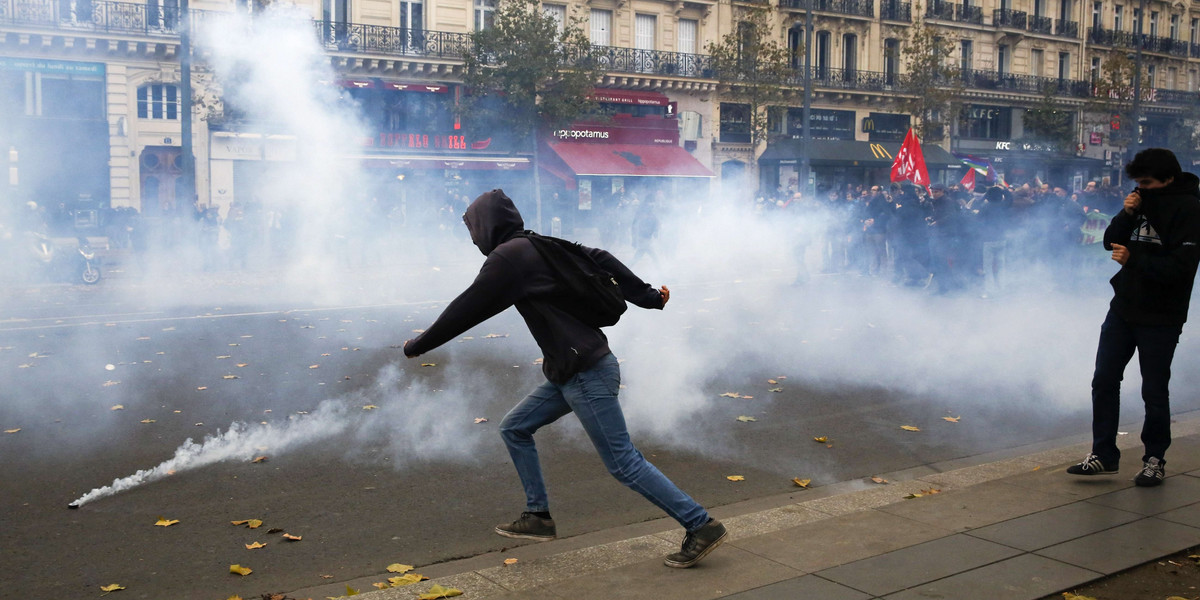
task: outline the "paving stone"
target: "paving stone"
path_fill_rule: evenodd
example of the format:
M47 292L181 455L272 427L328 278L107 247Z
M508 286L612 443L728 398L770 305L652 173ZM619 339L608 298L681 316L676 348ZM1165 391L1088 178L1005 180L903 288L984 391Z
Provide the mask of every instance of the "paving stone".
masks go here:
M363 590L361 596L370 600L411 600L418 593L424 593L435 583L444 587L462 590L464 597L475 598L493 598L500 600L499 596L507 593L503 588L474 572L468 572L451 576L433 579L415 584L381 590ZM387 578L380 576L381 580Z
M654 536L642 536L637 538L590 547L515 564L500 566L479 570L479 574L509 590L521 591L553 584L585 573L601 571L653 558L659 559L677 550L677 545L670 544Z
M1040 463L1020 458L1016 458L969 467L921 477L922 480L944 488L954 488L965 487L1014 475L1029 472L1040 466Z
M928 483L918 480L895 482L852 493L818 499L801 503L801 506L834 516L857 513L861 511L880 507L902 501L905 496L929 487Z
M1018 550L965 535L960 534L939 539L821 571L817 575L855 589L879 596L939 579L1018 555Z
M958 490L944 491L940 494L918 498L882 507L878 510L955 531L963 531L1022 516L1072 502L1072 498L1062 495L1046 493L1008 484L1006 479L981 484Z
M1126 471L1115 475L1093 476L1074 476L1066 473L1067 464L1051 468L1045 468L1035 471L1006 478L1005 483L1043 492L1063 495L1077 500L1090 498L1128 488L1133 486L1132 478L1135 472Z
M1200 502L1200 479L1186 476L1168 476L1162 486L1152 488L1134 487L1091 498L1090 502L1145 515L1153 515Z
M1155 518L1146 518L1128 524L1040 550L1036 554L1105 574L1109 574L1200 544L1200 529L1195 528Z
M664 566L661 560L644 561L563 581L553 586L553 593L557 596L575 600L589 598L620 598L624 600L707 600L797 577L802 573L745 551L726 543L694 567L687 569L673 569Z
M801 577L785 580L780 582L724 597L724 600L786 600L809 599L832 600L870 600L871 596L814 575L806 575Z
M1027 551L1035 550L1115 527L1144 517L1138 514L1086 502L1078 502L972 530L968 534L973 536Z
M1042 557L1026 554L968 571L886 596L883 600L899 600L960 599L985 597L989 600L1027 600L1044 597L1064 589L1068 589L1101 577L1098 573Z
M811 523L773 533L731 542L736 546L803 572L811 572L854 561L948 535L950 531L872 510Z
M1161 519L1200 528L1200 503L1187 506L1162 513L1156 516Z

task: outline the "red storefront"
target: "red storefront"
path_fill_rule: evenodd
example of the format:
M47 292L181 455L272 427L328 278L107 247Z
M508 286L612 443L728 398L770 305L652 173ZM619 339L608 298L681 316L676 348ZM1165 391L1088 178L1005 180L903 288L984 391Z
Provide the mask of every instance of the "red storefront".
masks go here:
M560 196L558 206L551 202L551 215L561 217L568 226L600 227L617 211L636 200L641 202L655 197L672 205L708 192L708 180L714 173L679 145L680 135L674 105L665 94L646 91L597 89L593 95L609 119L575 122L568 128L555 131L549 139L544 140L539 164Z

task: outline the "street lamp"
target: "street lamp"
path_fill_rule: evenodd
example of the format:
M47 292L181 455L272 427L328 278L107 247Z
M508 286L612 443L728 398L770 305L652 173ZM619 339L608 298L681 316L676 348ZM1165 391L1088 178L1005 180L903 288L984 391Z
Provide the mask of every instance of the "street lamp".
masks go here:
M805 53L803 87L802 132L802 151L800 159L800 168L801 186L804 198L811 199L815 197L810 159L811 137L810 125L811 105L812 69L812 36L813 32L812 15L812 0L806 0L806 7L804 46Z
M1134 36L1135 54L1133 101L1131 111L1131 122L1132 140L1129 145L1129 152L1130 158L1137 153L1140 142L1141 132L1140 121L1141 87L1143 53L1142 51L1143 41L1142 36L1143 22L1145 18L1146 0L1139 0L1138 18L1136 22L1136 31Z

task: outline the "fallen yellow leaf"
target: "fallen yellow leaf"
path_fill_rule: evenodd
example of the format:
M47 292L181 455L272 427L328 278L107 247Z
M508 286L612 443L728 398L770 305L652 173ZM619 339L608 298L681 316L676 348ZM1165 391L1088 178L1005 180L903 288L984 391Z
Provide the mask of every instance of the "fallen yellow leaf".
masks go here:
M961 418L962 417L942 417L943 420L954 423L958 423Z
M291 534L285 533L281 536L285 539L291 541L300 541L302 538L302 536L293 535Z
M108 387L120 384L120 381L107 380L104 384L101 385L104 387Z
M422 363L421 366L424 367L433 367L437 366L436 363Z
M825 436L821 436L819 437L814 437L813 439L814 441L819 443L823 443L827 442L828 438Z
M176 524L180 522L179 520L170 520L163 517L159 516L155 525L165 527L170 526Z
M263 521L258 519L250 519L247 524L249 529L254 529L260 527L263 523Z
M196 388L199 391L203 391L208 389L207 386L201 386Z
M9 434L14 434L22 430L19 428L15 428L13 429L9 429L4 431L4 433Z
M1079 595L1074 594L1069 592L1063 592L1064 600L1096 600L1095 598L1087 596Z
M504 560L504 564L507 565L512 565L517 563L519 559L513 558L509 558Z
M126 588L115 583L105 586L101 586L101 590L105 592L110 592L127 589Z
M319 364L313 364L315 365L311 365L307 368L311 369L315 369L319 368Z
M233 595L226 599L227 600L243 600L240 596L236 595Z
M255 542L251 544L245 544L246 549L252 550L257 549L264 547L266 544L261 543Z
M871 481L877 484L887 484L888 482L887 480L880 477L870 477Z
M237 574L241 576L246 576L252 573L252 569L247 567L243 567L238 564L230 565L230 574Z
M393 586L389 584L384 582L376 582L371 584L378 589L388 589Z
M744 481L744 476L738 475L730 475L732 476L727 476L727 479L734 482Z
M475 418L474 421L475 424L479 424L481 423L488 422L488 418Z
M153 419L144 419L140 421L141 423L146 424L154 423L157 421Z
M921 430L917 427L909 425L904 425L900 427L900 428L907 431L919 431Z
M767 391L775 393L780 393L784 390L783 389L782 387L778 387L774 388L771 388Z
M123 410L124 406L120 404L116 404L118 405L114 405L111 409L112 411Z
M248 364L248 363L238 363L235 365L239 368L243 368L249 365Z
M809 484L811 483L811 479L805 479L793 478L792 481L794 484L802 488L808 488Z
M428 592L419 596L419 600L436 600L442 598L448 598L462 595L462 591L455 588L446 588L435 583Z
M228 380L237 379L240 377L236 375L226 374L228 375L223 375L223 379Z
M346 596L352 596L357 595L359 594L359 590L352 588L348 585L346 587Z
M420 574L410 573L404 575L387 578L393 587L397 587L414 584L424 580L428 580L429 578Z
M768 379L767 382L769 384L774 385L778 383L778 381L774 379Z
M253 463L260 463L265 462L270 459L266 456L259 456L250 461Z
M722 397L726 397L738 399L753 399L753 396L743 395L739 393L733 392L727 392L720 395Z
M371 404L367 404L369 405L365 405L361 408L364 410L373 410L378 408L378 406Z
M215 357L220 360L221 359L227 359L231 358L231 355L223 355Z
M394 563L387 566L386 571L394 573L406 573L414 569L413 565L409 565L398 563Z
M750 416L746 416L742 415L744 416L739 416L737 417L737 421L742 422L754 422L758 419Z

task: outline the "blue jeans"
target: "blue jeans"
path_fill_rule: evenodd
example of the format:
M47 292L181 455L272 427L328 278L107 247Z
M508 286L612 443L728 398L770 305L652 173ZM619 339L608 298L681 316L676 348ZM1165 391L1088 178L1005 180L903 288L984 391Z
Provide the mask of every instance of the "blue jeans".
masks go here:
M609 472L621 483L642 495L669 515L688 531L693 531L708 523L709 516L705 509L683 492L644 457L632 444L618 399L620 372L617 360L610 352L589 369L577 374L564 384L556 384L548 381L540 385L506 415L500 425L500 431L522 483L527 497L527 512L549 511L548 498L533 435L539 429L572 412L576 415Z
M1107 465L1117 465L1121 456L1116 444L1120 413L1120 388L1124 371L1136 348L1143 382L1142 395L1145 407L1145 417L1141 437L1145 447L1144 462L1152 456L1162 460L1171 442L1170 431L1169 382L1171 373L1170 368L1181 332L1182 326L1133 326L1110 310L1102 326L1092 384L1093 422L1093 452Z

